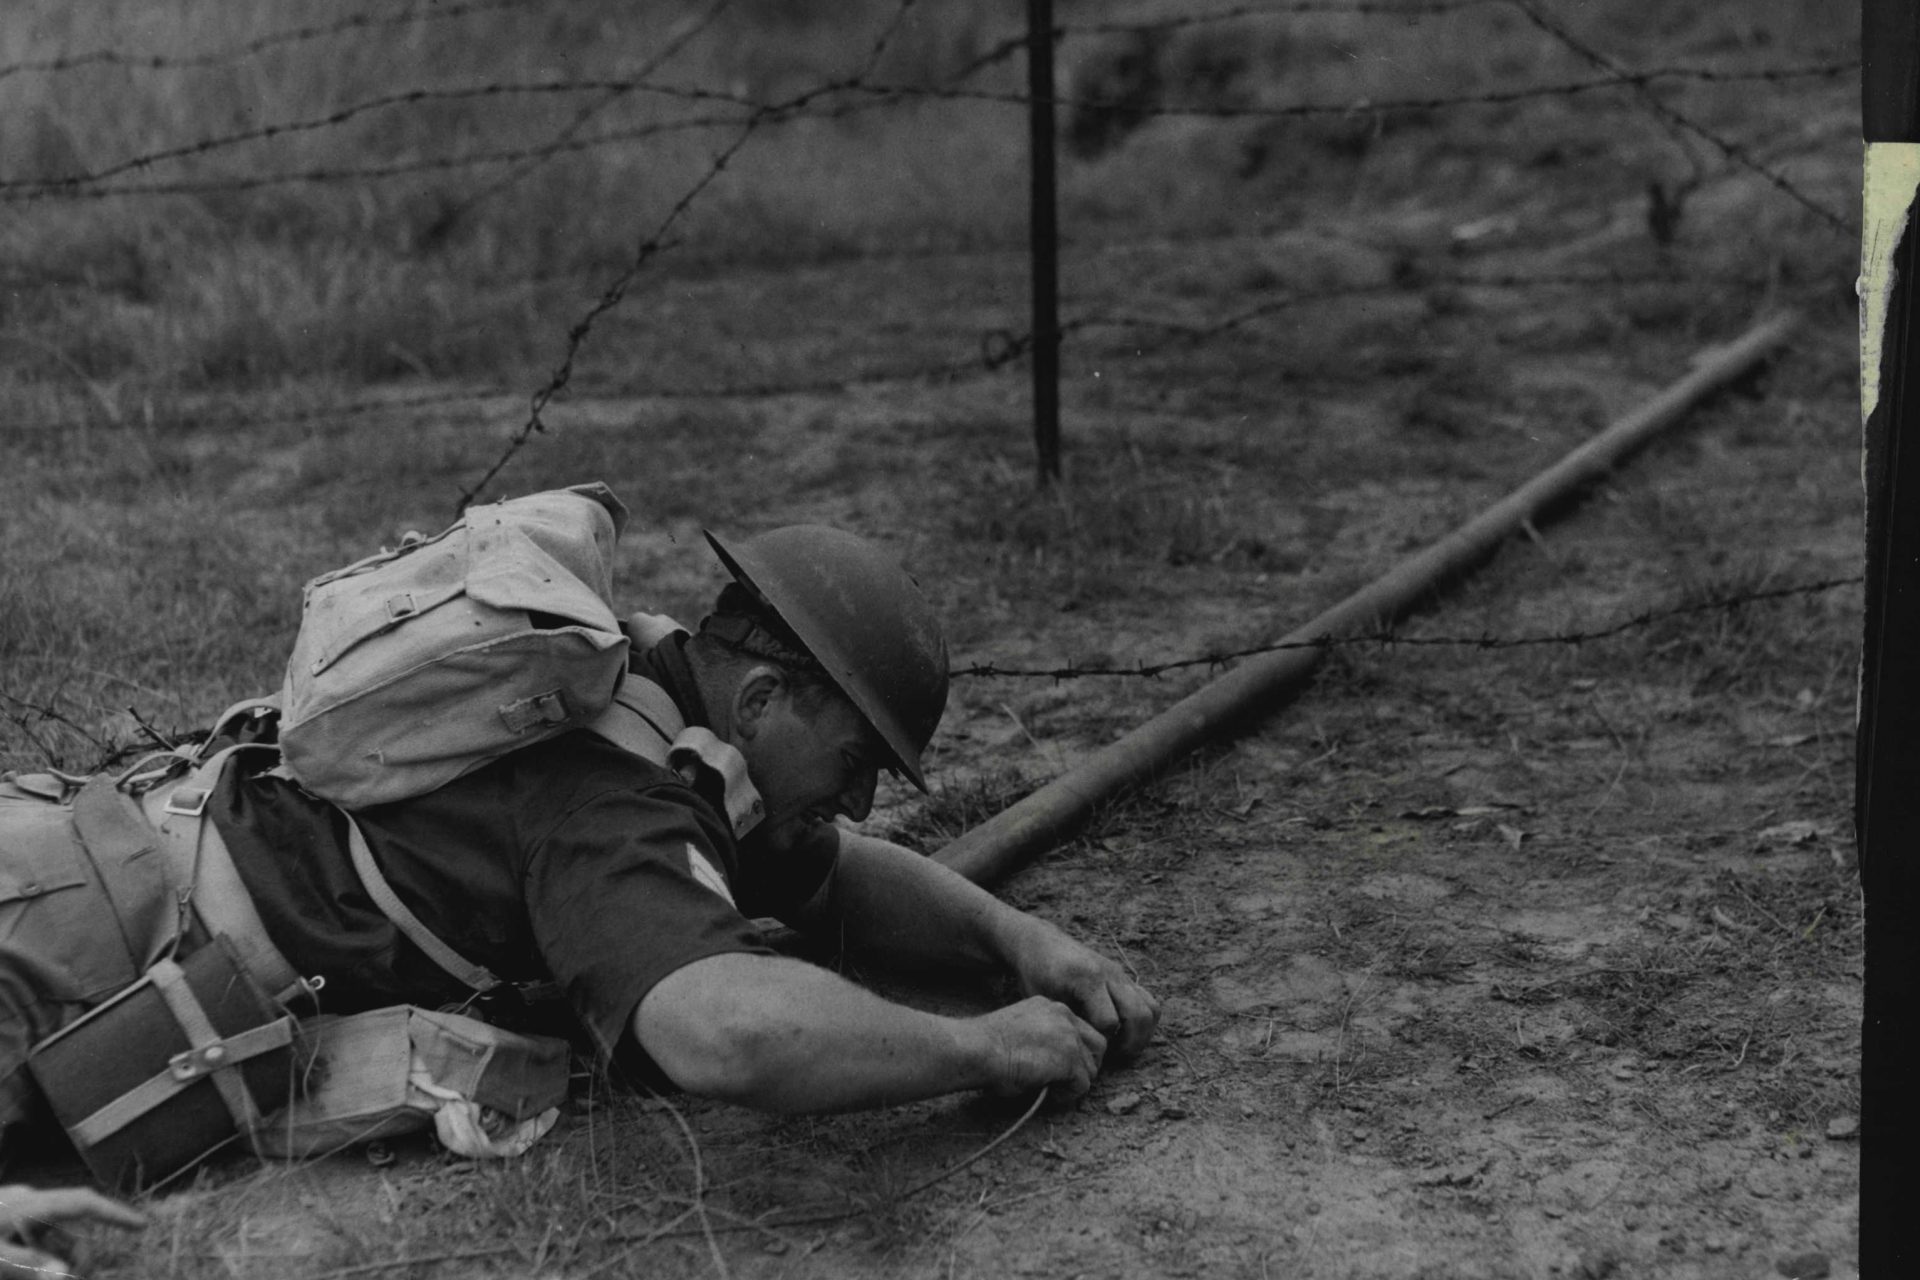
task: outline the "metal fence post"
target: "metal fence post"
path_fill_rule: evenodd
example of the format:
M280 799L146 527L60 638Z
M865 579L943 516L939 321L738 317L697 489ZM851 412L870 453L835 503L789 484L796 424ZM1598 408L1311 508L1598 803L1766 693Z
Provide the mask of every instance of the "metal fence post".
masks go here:
M1920 125L1920 18L1909 0L1862 0L1862 116L1865 163L1861 256L1861 382L1866 488L1866 581L1857 744L1855 813L1865 911L1865 981L1862 1045L1860 1274L1911 1274L1920 1250L1912 1241L1911 1153L1920 1136L1920 1108L1912 1078L1916 998L1920 1000L1920 951L1913 914L1920 909L1920 711L1920 665L1913 646L1920 629L1920 396L1911 379L1920 367L1920 315L1913 272L1920 267Z
M1038 482L1044 488L1060 477L1058 267L1055 159L1055 107L1052 0L1028 0L1027 62L1029 93L1030 161L1030 251L1031 259L1033 400Z

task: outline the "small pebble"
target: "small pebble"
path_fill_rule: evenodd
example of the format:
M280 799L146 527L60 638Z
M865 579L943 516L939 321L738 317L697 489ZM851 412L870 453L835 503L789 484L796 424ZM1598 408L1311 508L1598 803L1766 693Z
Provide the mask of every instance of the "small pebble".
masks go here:
M1123 1115L1129 1113L1139 1106L1143 1096L1137 1092L1129 1091L1117 1095L1109 1099L1106 1103L1106 1110L1112 1115Z
M1845 1140L1857 1138L1859 1134L1859 1118L1851 1114L1839 1114L1830 1119L1825 1128L1825 1134L1830 1140Z

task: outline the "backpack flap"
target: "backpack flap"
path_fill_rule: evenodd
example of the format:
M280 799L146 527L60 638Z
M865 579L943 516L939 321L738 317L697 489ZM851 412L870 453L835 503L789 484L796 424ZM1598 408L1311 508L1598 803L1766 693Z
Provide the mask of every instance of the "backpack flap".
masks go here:
M625 639L611 607L612 545L600 548L591 528L571 530L572 539L555 535L567 532L533 520L509 522L503 518L482 516L469 531L469 563L464 585L468 597L494 608L562 619Z
M473 509L459 527L360 571L310 583L303 623L286 675L280 736L286 767L308 791L350 810L426 793L504 753L593 720L610 701L626 666L628 643L609 604L615 543L626 510L601 486L581 486Z

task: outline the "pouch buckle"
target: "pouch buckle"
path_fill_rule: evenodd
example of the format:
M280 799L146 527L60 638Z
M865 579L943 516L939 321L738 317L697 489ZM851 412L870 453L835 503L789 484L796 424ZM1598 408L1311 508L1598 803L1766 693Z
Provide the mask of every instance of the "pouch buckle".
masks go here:
M169 1073L176 1081L190 1081L206 1075L218 1069L225 1064L229 1056L228 1045L223 1041L217 1041L173 1055L168 1062Z

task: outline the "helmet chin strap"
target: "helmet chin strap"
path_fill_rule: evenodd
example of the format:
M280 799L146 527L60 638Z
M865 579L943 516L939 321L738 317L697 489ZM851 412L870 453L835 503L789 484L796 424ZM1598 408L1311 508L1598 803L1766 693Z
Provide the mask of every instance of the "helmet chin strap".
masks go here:
M819 662L795 641L783 636L757 619L744 614L715 612L702 619L700 632L711 637L730 650L747 656L763 658L797 670L824 672Z

